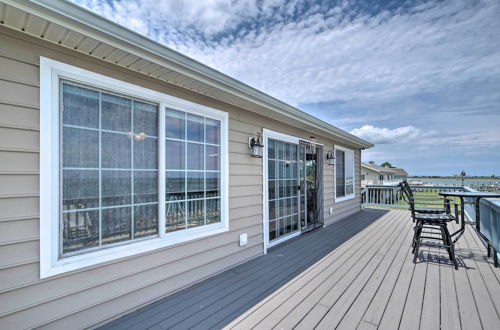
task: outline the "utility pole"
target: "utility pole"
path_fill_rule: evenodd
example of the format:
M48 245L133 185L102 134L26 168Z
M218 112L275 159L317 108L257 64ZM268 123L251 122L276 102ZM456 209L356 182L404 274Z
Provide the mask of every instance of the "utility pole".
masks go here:
M464 180L466 176L466 173L463 169L460 174L460 175L462 179L462 187L464 187Z

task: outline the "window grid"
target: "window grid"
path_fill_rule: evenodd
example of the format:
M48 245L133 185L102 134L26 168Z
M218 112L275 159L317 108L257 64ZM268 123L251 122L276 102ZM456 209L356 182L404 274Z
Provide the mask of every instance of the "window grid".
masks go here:
M130 96L117 94L99 88L95 88L64 80L60 80L59 89L59 96L61 104L60 111L64 108L63 96L64 90L63 85L74 86L87 89L98 93L98 128L89 127L64 123L62 114L60 117L61 122L60 129L61 134L65 128L72 128L81 130L96 131L98 138L98 163L99 167L95 168L89 167L66 167L62 165L63 154L62 139L60 141L61 149L60 147L61 162L60 169L61 181L60 190L61 194L60 203L60 211L61 217L59 233L59 255L63 257L81 254L100 249L126 244L140 240L153 238L159 236L159 231L155 234L138 238L140 239L135 238L135 207L139 206L156 205L160 204L158 199L156 202L134 203L134 171L158 172L158 167L155 169L134 169L134 122L135 98ZM64 210L63 202L62 175L64 170L90 171L94 170L98 170L98 207L92 207ZM98 241L96 247L87 247L73 251L64 252L64 242L63 238L64 224L64 214L77 213L87 211L97 211L98 217ZM130 159L131 163L130 168L102 168L102 134L107 133L123 135L131 135L130 142ZM103 94L121 97L130 100L130 124L131 132L123 132L106 129L102 129ZM130 195L131 203L115 205L107 205L103 208L103 183L102 174L104 170L130 172ZM103 210L119 209L117 208L130 208L130 238L111 243L103 244ZM157 120L159 117L159 104L152 103L147 101L141 100L142 103L157 106ZM146 138L159 140L159 136L145 135ZM159 133L159 119L156 132ZM157 214L157 221L159 225L159 218ZM157 149L157 157L159 154L159 149ZM158 143L155 145L159 148Z
M182 143L184 147L184 168L175 168L165 169L165 173L172 172L181 172L184 180L184 199L172 199L173 196L170 196L168 201L166 201L166 215L173 205L183 206L180 211L183 215L184 221L184 229L189 229L189 204L198 201L203 201L203 225L207 225L208 204L207 201L212 200L220 202L222 197L221 192L221 163L222 159L221 155L222 149L221 140L218 144L207 142L207 117L198 115L197 116L203 118L203 138L201 142L188 139L188 117L190 113L184 111L171 109L182 113L182 118L184 121L184 139L169 137L165 137L165 143L174 142ZM193 144L202 145L203 161L203 169L200 170L188 169L188 144ZM188 184L189 182L188 177L189 173L203 173L202 182L203 180L203 197L197 198L189 198ZM219 147L218 170L207 170L207 146ZM207 173L219 173L217 192L217 196L207 197ZM177 231L180 229L174 229L168 228L169 223L166 222L165 231L168 232ZM219 204L219 222L221 221L222 211ZM191 227L198 227L201 225L195 225ZM219 141L221 132L219 130ZM219 125L219 129L223 128ZM166 117L167 112L164 113Z

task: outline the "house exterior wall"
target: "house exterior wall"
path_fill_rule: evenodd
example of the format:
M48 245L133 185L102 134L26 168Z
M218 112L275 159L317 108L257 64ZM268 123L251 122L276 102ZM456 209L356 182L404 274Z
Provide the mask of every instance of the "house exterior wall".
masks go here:
M308 139L312 132L299 129L189 91L126 70L4 28L0 28L0 177L0 328L7 329L41 327L59 329L71 329L96 326L257 256L263 254L262 214L262 160L249 157L247 138L265 128ZM39 181L39 56L49 58L207 106L229 112L229 232L187 242L43 279L39 277L40 244L39 239L39 198L40 194ZM355 198L335 204L333 166L324 165L325 226L360 210L360 150L355 150ZM248 233L248 244L242 248L237 245L240 233ZM336 142L317 136L318 142L331 148ZM328 213L333 207L333 214Z
M373 170L362 166L361 169L361 174L364 175L364 179L362 183L363 184L381 184L383 181L380 180L380 174L377 172Z

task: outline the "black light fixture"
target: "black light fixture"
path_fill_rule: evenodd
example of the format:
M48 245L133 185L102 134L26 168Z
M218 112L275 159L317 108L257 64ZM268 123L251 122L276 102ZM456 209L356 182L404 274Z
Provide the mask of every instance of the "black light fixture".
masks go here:
M335 151L331 150L327 152L326 156L327 162L328 160L328 165L335 165L335 159L334 152Z
M255 137L250 137L248 143L248 145L251 150L251 157L258 158L262 158L263 156L263 148L264 146L261 141L261 134L257 133Z

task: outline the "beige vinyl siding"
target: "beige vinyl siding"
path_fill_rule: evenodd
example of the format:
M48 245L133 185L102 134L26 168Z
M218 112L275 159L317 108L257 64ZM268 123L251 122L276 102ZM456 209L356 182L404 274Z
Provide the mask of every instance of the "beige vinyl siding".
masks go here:
M44 326L48 328L72 329L97 325L119 316L263 253L262 218L262 160L249 157L248 137L267 128L308 139L311 133L249 112L146 76L127 71L123 68L23 35L0 26L0 181L0 328L8 329ZM40 280L39 275L39 93L39 56L46 57L228 112L229 118L229 232L191 241ZM333 167L325 164L325 221L329 223L348 213L359 209L359 191L356 191L356 199L339 204L339 214L333 202ZM240 233L248 233L248 246L238 247L238 241ZM318 142L331 146L335 143L318 137ZM328 215L329 206L336 210L332 216ZM359 173L359 152L357 152L356 165ZM355 177L359 184L359 174Z

